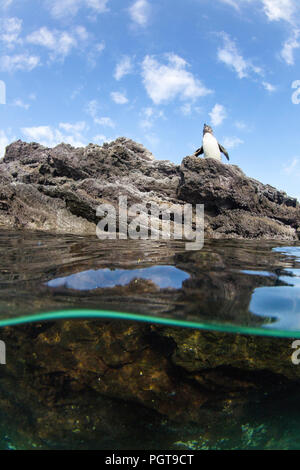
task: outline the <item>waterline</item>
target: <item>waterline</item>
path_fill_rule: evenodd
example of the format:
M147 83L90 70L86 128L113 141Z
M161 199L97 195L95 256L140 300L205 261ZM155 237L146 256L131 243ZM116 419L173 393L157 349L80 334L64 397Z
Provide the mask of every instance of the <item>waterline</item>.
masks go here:
M251 335L271 337L294 338L300 338L300 331L279 330L275 329L260 327L247 327L243 326L196 322L194 321L177 320L168 318L150 316L139 314L109 311L105 310L65 310L53 312L49 312L32 315L27 315L15 318L9 318L0 320L0 327L13 326L24 324L48 321L53 321L71 319L108 319L132 321L164 325L169 326L220 332L247 335Z

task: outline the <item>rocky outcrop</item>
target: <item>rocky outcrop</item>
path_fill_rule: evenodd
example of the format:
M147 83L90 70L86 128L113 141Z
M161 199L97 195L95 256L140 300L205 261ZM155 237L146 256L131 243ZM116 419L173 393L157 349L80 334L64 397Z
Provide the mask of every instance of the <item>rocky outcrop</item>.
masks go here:
M272 187L247 177L237 166L224 164L215 160L198 158L191 156L185 158L180 166L175 165L168 161L157 161L143 146L125 138L120 138L101 147L91 144L84 148L74 148L69 145L62 144L52 149L47 148L35 143L27 144L19 140L7 147L5 156L0 165L0 227L50 231L58 233L95 234L95 228L99 218L96 214L96 209L99 204L108 202L117 206L119 196L127 196L129 205L136 203L169 204L200 203L205 205L205 228L207 237L216 238L257 238L291 240L299 240L300 210L297 201Z
M214 238L249 238L292 239L300 234L297 230L300 226L300 210L296 199L289 197L284 193L268 185L264 185L258 181L247 177L236 165L225 165L212 159L201 159L193 157L185 157L180 168L182 176L178 191L178 197L186 202L197 203L204 203L207 220L207 232Z

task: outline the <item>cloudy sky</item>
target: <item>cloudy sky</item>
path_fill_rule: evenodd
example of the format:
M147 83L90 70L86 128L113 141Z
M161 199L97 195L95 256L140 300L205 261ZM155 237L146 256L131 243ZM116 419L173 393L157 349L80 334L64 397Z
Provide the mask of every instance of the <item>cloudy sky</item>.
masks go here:
M177 163L201 145L203 122L211 123L218 139L230 152L232 164L238 164L248 175L275 186L300 199L300 0L161 0L0 0L0 152L2 156L7 144L16 139L39 142L48 146L54 146L62 141L80 146L93 142L100 144L124 135L144 144L158 159L168 159ZM6 104L4 104L4 83L6 87Z

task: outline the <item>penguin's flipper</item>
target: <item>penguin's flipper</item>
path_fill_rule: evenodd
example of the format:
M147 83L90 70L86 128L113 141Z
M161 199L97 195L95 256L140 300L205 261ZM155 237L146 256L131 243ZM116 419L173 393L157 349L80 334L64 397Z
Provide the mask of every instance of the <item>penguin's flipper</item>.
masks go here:
M196 157L204 153L203 149L203 145L202 147L196 150L194 154L195 157L196 155Z
M221 145L219 143L219 148L221 152L225 155L228 161L230 160L229 157L229 155L225 148Z

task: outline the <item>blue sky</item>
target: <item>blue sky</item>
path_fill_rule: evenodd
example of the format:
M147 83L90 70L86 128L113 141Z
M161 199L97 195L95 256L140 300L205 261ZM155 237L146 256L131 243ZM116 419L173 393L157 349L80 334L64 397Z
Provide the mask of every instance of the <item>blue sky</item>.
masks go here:
M300 2L296 0L25 0L0 0L0 80L6 84L6 104L0 104L0 153L3 154L5 145L19 138L52 146L64 141L79 146L94 142L100 144L124 135L144 144L159 159L168 159L177 163L201 145L203 122L211 123L219 141L228 149L232 163L240 166L246 174L285 191L300 199L300 134L299 129L300 103Z

